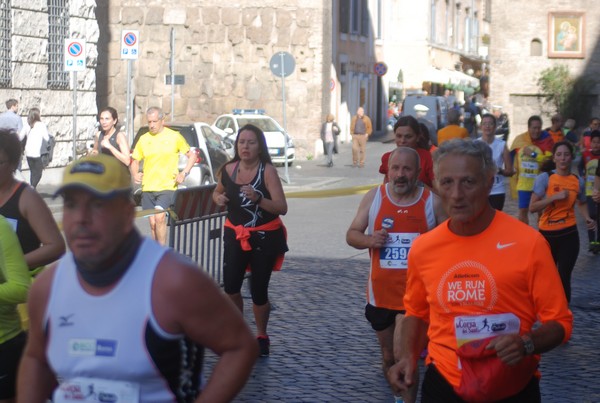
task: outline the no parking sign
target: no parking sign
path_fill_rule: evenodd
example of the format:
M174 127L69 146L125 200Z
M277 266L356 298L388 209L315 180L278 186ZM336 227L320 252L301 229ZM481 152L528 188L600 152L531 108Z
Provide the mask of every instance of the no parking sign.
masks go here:
M65 49L64 53L65 57L65 66L64 64L65 71L84 71L86 67L86 58L85 43L83 40L74 38L66 38L65 41Z
M137 60L139 53L139 31L133 30L123 30L121 38L121 59L126 59Z

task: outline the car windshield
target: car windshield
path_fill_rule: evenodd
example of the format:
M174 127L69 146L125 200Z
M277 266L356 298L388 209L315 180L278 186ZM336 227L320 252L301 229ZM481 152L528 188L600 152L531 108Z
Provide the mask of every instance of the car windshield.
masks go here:
M264 132L270 132L281 131L281 129L273 120L265 118L238 118L238 123L240 128L247 124L251 124L258 127Z

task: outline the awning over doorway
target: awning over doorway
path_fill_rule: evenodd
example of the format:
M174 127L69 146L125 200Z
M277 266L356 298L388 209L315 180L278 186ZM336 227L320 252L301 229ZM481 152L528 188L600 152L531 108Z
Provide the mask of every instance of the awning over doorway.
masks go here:
M422 81L443 84L451 84L455 86L466 86L474 88L479 87L479 80L462 72L455 70L437 68L432 66L428 66L423 75Z

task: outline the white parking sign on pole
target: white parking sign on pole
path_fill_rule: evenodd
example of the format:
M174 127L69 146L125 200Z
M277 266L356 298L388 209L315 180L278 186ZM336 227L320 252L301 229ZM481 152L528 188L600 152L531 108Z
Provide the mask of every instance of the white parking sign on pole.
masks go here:
M64 51L65 59L65 63L64 67L66 72L73 71L75 72L80 71L85 71L86 65L86 58L85 43L82 39L70 38L66 38L64 44L65 42L65 53Z
M139 31L133 30L123 30L121 38L121 59L126 59L137 60L139 53Z

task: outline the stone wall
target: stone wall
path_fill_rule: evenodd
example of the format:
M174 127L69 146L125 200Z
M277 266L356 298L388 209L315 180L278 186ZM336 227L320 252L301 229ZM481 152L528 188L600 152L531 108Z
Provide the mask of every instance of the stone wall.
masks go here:
M600 34L600 11L595 0L534 0L526 2L516 0L492 1L492 25L490 55L490 99L492 103L502 105L511 118L511 138L526 130L527 118L534 114L540 114L542 107L537 96L539 91L537 81L542 70L558 64L568 65L571 73L579 77L597 77L600 72L600 53L598 41ZM585 12L585 57L581 59L548 58L548 13L552 11L576 11ZM539 39L542 44L542 56L530 56L531 40ZM598 114L600 109L595 96L590 96L594 102L591 113ZM599 94L598 86L592 86L588 89L591 94ZM544 128L550 125L549 116L544 115ZM584 120L577 123L580 127L588 123Z
M73 153L73 101L72 78L70 78L70 89L60 90L49 89L47 84L48 76L48 18L47 1L37 0L14 0L10 2L12 7L12 86L8 88L0 88L0 110L5 111L4 101L10 98L18 99L20 103L20 113L25 120L30 107L38 107L42 115L42 120L56 137L55 158L49 167L60 168L67 164ZM95 96L95 86L96 44L98 36L98 27L94 13L95 0L70 0L70 37L85 38L87 45L87 71L78 73L77 116L77 147L85 147L86 140L90 135L89 128L93 125L97 111ZM48 182L56 182L61 170L47 169L41 181ZM27 171L26 161L23 166Z
M281 78L273 76L269 67L270 58L279 51L286 51L294 56L296 64L294 73L285 79L287 129L296 142L297 152L301 157L311 153L318 135L324 107L323 94L329 92L329 66L324 66L324 60L330 63L331 55L324 56L324 48L331 52L331 33L323 31L330 28L331 15L323 1L309 0L283 2L277 1L241 1L226 3L215 0L165 1L113 0L107 12L109 42L105 49L101 45L99 59L106 57L107 70L98 91L106 95L98 104L107 103L117 108L120 114L125 114L127 78L127 62L120 60L120 38L123 29L140 30L140 58L133 63L134 122L135 130L145 123L144 111L150 106L157 105L180 121L202 121L212 124L217 116L237 108L262 108L283 125ZM170 42L171 28L175 33L175 75L185 75L185 84L175 88L175 110L171 112L171 87L165 84L165 76L169 74Z

